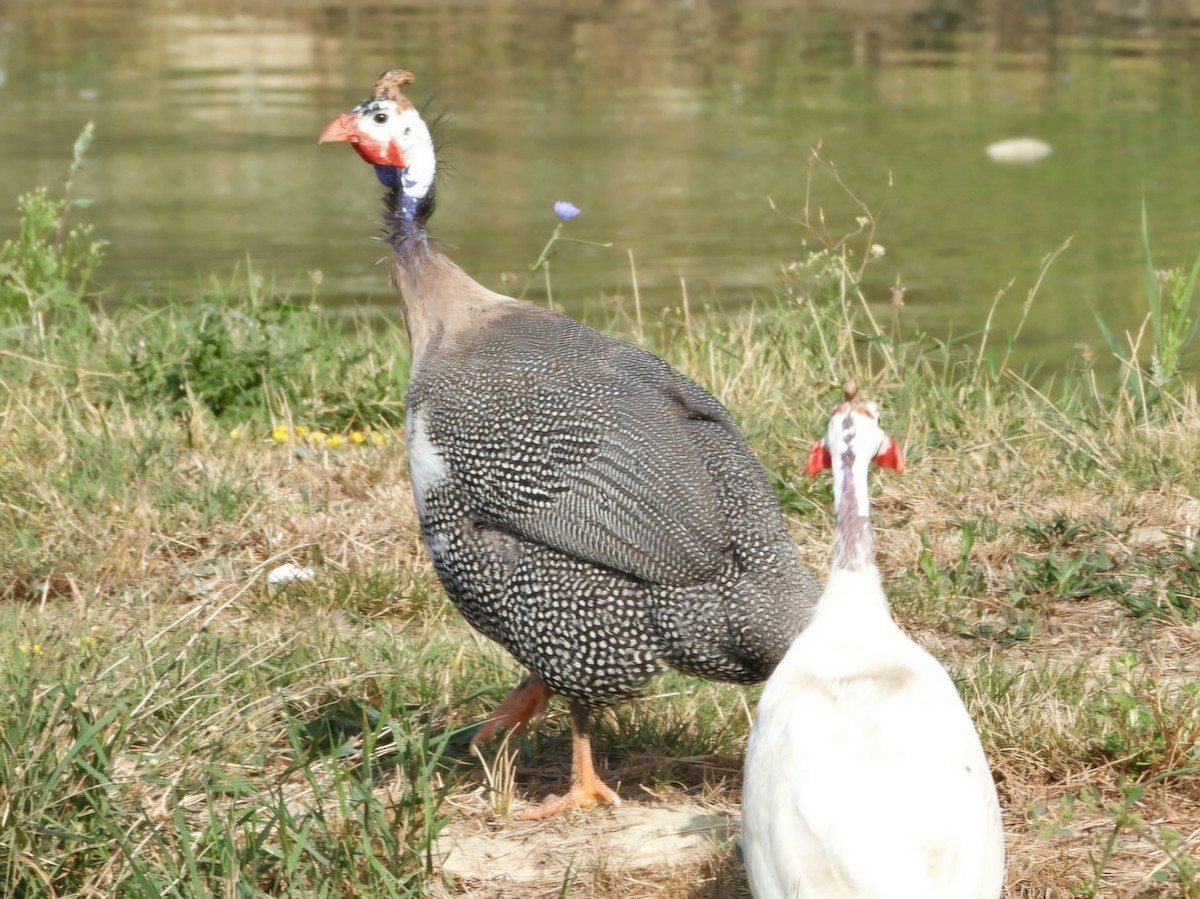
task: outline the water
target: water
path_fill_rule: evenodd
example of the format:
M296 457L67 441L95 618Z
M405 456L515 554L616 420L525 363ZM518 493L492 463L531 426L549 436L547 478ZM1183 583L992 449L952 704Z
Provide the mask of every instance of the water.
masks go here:
M379 195L373 176L348 148L314 143L323 124L364 97L378 72L401 64L418 74L410 95L440 114L446 175L433 228L457 261L489 288L517 291L554 226L553 202L566 198L585 210L565 233L611 247L565 243L551 265L555 303L593 321L632 301L631 250L645 315L680 306L684 284L691 307L733 308L773 295L781 264L804 259L821 241L795 222L806 204L824 209L832 239L853 228L859 209L823 168L808 182L812 146L834 163L843 182L880 219L875 239L887 252L868 268L868 296L884 308L896 282L905 287L902 322L946 338L979 329L996 294L1012 282L996 313L1001 326L1013 327L1043 257L1070 238L1071 245L1048 271L1020 340L1027 358L1066 365L1081 342L1101 346L1089 305L1118 329L1138 327L1145 312L1138 215L1145 196L1158 266L1190 263L1199 251L1200 0L1159 4L1045 0L1020 6L999 1L795 3L776 0L374 3L130 0L7 0L0 23L0 237L13 233L17 193L61 180L75 134L91 119L98 135L77 188L97 203L78 215L112 243L100 277L110 301L184 299L251 266L280 287L332 306L395 308L375 234ZM1035 165L997 166L983 152L992 141L1028 134L1052 144L1053 154ZM539 279L528 297L545 296Z

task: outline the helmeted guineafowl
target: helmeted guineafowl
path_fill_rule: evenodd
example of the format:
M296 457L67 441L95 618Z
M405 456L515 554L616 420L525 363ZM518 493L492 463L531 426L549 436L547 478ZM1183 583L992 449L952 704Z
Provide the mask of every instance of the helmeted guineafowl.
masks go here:
M414 80L406 70L381 75L371 97L330 123L319 140L351 142L386 187L386 233L413 357L406 419L411 478L425 544L448 594L470 624L508 649L531 673L490 718L478 737L526 722L556 692L570 699L575 752L571 792L524 815L536 818L572 807L619 799L594 773L587 728L589 712L634 697L662 663L708 678L747 683L761 681L771 672L806 621L821 586L799 560L767 476L723 405L657 356L560 314L486 290L443 255L425 234L434 206L435 154L428 128L401 88Z

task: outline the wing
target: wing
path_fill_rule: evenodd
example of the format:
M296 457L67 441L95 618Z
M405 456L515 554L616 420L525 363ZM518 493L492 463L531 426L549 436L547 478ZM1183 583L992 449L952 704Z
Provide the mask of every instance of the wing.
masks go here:
M576 557L652 582L685 585L712 579L726 563L733 536L721 505L720 475L703 449L718 440L753 458L727 411L707 392L646 351L560 316L539 315L522 318L519 328L493 329L485 342L463 345L447 360L456 377L439 384L436 373L415 385L410 402L431 403L430 436L455 475L473 513L491 524Z

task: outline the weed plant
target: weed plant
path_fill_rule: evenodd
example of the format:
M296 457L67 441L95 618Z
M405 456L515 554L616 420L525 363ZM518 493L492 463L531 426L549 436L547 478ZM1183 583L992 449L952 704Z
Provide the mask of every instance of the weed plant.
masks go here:
M72 196L73 181L93 140L94 126L89 122L74 143L72 159L60 198L53 199L46 187L38 187L18 199L19 231L17 236L0 244L0 319L10 326L22 320L37 325L41 336L45 336L46 316L62 316L79 311L92 274L102 261L106 241L93 239L90 225L70 225L69 216L72 209L91 206L90 199Z
M1188 271L1175 267L1160 270L1154 266L1150 237L1148 213L1143 199L1141 214L1141 232L1147 312L1146 319L1136 337L1129 337L1125 343L1121 342L1097 313L1096 320L1106 344L1123 365L1124 377L1135 382L1144 393L1149 388L1151 398L1179 375L1187 352L1200 328L1200 311L1196 308L1200 299L1196 294L1197 280L1200 275L1200 254ZM1144 367L1139 365L1139 351L1144 338L1147 323L1150 329L1149 361Z
M275 292L253 275L187 303L102 310L84 302L86 265L43 249L7 249L0 376L0 879L11 897L492 895L481 884L442 883L437 836L455 821L516 833L507 811L565 781L570 729L557 707L542 726L476 758L468 750L469 729L521 674L506 653L469 630L446 601L420 545L400 432L408 360L397 330L358 329ZM1036 383L1009 365L1012 340L985 327L973 346L896 336L904 308L863 288L864 266L885 264L870 211L840 188L835 170L814 153L810 205L796 219L808 242L801 264L784 266L778 298L742 314L613 320L724 399L771 471L805 560L822 570L832 541L829 483L798 475L844 380L854 376L884 408L884 425L907 446L909 472L875 485L879 557L898 620L949 667L977 723L1000 786L1009 848L1008 896L1200 896L1194 856L1200 838L1198 624L1200 585L1200 417L1194 387L1180 375L1151 403L1137 378L1108 385L1088 366ZM630 803L687 799L733 809L754 691L666 673L646 697L598 720L595 739L601 765ZM585 857L562 862L553 885L508 885L503 895L744 896L740 868L728 847L707 864L627 877ZM24 267L28 251L59 259L54 275L87 319L49 314ZM849 237L826 235L818 190L851 207L860 227ZM312 578L274 585L267 575L286 561L312 569ZM1034 305L1043 271L1035 272L1022 308Z

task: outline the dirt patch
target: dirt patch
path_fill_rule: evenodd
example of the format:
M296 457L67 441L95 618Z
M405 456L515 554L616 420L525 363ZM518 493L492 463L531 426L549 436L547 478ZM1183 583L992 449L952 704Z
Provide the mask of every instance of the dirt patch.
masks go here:
M530 822L493 820L488 812L458 814L438 837L435 852L445 878L456 885L454 891L434 895L486 896L495 899L559 894L565 884L598 878L628 880L631 895L653 895L677 886L679 877L710 868L717 854L729 854L738 829L738 817L733 810L690 804L643 804L626 802L619 808L578 812L545 821ZM651 874L639 879L638 872Z

